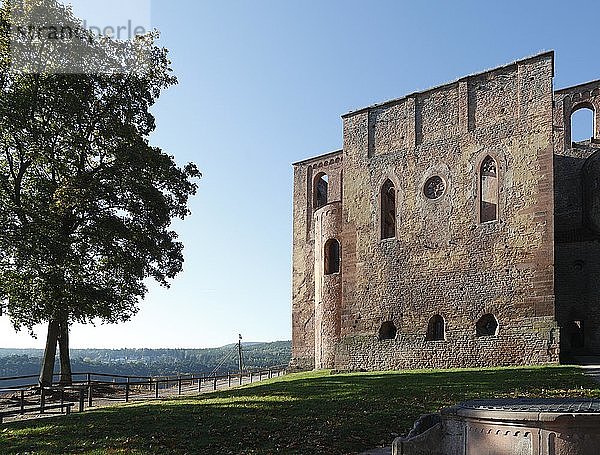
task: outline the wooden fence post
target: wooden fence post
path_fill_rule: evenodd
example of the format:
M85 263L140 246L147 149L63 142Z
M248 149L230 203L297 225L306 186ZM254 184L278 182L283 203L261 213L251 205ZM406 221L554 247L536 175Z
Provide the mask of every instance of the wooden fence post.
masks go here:
M217 388L217 379L215 375L213 383L213 390L216 390Z
M80 388L79 391L79 412L83 412L84 410L85 392L84 388Z
M159 397L159 380L158 376L155 380L155 398L158 399Z
M126 403L129 402L130 386L130 379L128 376L125 389L125 401Z
M204 375L201 375L198 381L198 392L201 392L202 382L202 381L204 377Z
M89 373L87 373L87 377L88 393L88 408L91 407L92 407L92 391L91 374Z
M178 376L178 395L181 395L182 391L182 380L181 376Z
M228 387L231 387L231 375L232 374L228 373Z
M25 413L25 391L22 389L20 392L20 413L23 414Z
M40 413L44 413L45 405L45 391L44 387L41 387L40 392Z

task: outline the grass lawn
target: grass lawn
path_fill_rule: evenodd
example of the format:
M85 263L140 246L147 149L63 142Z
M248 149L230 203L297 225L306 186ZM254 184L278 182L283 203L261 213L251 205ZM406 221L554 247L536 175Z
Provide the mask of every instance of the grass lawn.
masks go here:
M331 375L328 371L294 374L235 389L185 398L119 406L49 419L5 424L0 427L0 454L18 453L53 454L62 453L109 454L128 453L246 454L333 454L352 453L382 445L389 445L397 434L406 434L418 416L468 399L488 397L549 397L572 396L600 397L599 386L583 375L578 367L546 367L502 368L475 370L431 370L343 374Z

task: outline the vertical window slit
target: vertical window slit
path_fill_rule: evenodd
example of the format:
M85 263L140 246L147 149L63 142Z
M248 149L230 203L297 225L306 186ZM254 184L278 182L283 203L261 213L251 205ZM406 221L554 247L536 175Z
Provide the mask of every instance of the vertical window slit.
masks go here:
M329 274L339 273L340 269L340 246L339 242L335 239L330 239L325 243L324 260L324 271L325 275L331 275Z
M498 220L498 180L497 163L492 157L488 156L483 161L480 168L480 222L483 223Z
M382 187L381 192L381 238L384 239L396 237L396 191L392 182L388 178Z

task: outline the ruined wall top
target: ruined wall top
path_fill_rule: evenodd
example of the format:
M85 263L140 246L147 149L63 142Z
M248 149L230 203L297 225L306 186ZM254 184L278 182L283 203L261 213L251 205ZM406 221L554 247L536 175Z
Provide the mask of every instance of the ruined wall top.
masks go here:
M439 91L443 91L456 86L459 84L500 73L513 70L520 65L523 65L544 59L550 59L552 64L552 68L554 68L554 51L547 51L494 68L462 77L456 80L426 89L426 90L414 92L405 96L374 104L354 110L342 115L342 119L374 109L384 107L389 107L406 101L412 98L427 97Z

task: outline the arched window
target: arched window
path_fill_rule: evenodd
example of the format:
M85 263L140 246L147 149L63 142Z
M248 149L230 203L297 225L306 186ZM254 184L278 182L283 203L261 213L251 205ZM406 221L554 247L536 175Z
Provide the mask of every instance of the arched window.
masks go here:
M498 330L499 326L498 322L495 316L491 314L484 314L479 320L476 325L476 336L479 337L490 336L494 336L498 334Z
M394 238L396 235L396 192L393 184L388 178L381 188L381 239Z
M426 338L427 341L432 341L445 340L445 323L443 317L439 315L435 315L430 318L428 325L427 333Z
M396 327L392 321L387 321L382 323L381 327L380 327L378 336L380 341L383 340L388 340L395 339L396 335L397 335L397 331Z
M324 249L324 271L325 275L328 275L340 272L340 245L337 239L329 239L326 243Z
M489 154L483 161L480 167L480 222L483 223L498 220L498 178L497 163Z
M586 104L576 108L571 115L571 142L578 142L588 140L594 136L594 111L591 106Z
M314 181L314 206L315 210L322 207L328 203L328 178L327 174L323 173L319 173L316 177Z

